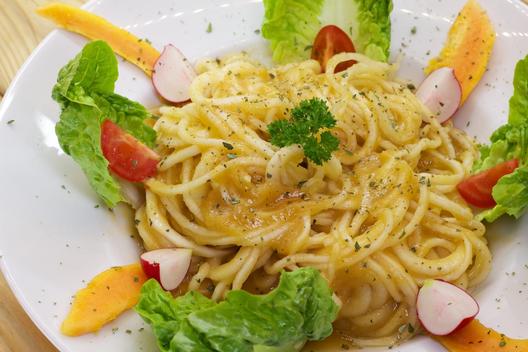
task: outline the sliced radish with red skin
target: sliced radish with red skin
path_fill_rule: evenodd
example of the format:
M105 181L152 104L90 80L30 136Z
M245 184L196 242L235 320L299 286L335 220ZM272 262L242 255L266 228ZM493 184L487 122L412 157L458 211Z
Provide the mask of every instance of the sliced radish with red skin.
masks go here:
M185 277L189 268L192 255L191 249L171 248L169 249L160 249L146 252L141 255L140 260L143 270L148 277L156 279L164 289L169 291L177 288Z
M432 72L422 83L416 92L417 97L433 114L441 123L445 122L451 118L456 112L460 106L462 95L462 91L461 86L455 75L454 70L448 67L442 67Z
M462 289L450 283L440 280L426 280L418 293L416 306L418 318L424 328L430 333L434 335L441 336L447 335L468 324L478 314L479 310L478 304L472 296Z
M152 82L157 92L165 99L171 102L176 103L184 102L190 99L189 92L190 85L196 76L195 71L185 56L181 52L181 51L171 44L165 46L163 51L154 66L154 70L152 76Z

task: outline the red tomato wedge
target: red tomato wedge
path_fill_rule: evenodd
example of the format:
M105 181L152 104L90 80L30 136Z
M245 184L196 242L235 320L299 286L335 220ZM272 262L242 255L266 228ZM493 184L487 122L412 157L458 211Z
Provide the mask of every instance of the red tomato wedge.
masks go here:
M324 72L326 67L328 60L336 54L344 52L355 52L355 48L349 36L345 32L335 25L327 25L319 31L314 41L311 54L311 59L318 60ZM357 62L353 60L349 61L343 62L337 65L335 72L340 72L345 70Z
M114 173L128 181L135 182L140 182L152 177L156 174L159 157L155 152L119 127L118 125L109 120L105 120L101 127L101 146L103 154L109 162L109 167Z
M457 185L457 188L460 194L466 201L468 203L476 207L483 208L490 208L496 205L496 203L492 195L492 190L500 178L505 175L512 173L519 165L519 161L515 159L497 165L492 168L471 176Z

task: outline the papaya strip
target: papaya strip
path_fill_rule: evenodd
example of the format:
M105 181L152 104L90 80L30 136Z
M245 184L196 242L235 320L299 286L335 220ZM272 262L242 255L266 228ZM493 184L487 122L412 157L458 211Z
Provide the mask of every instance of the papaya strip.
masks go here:
M495 351L499 352L519 352L528 351L528 339L516 339L510 338L496 331L485 326L475 319L466 326L447 336L439 336L433 337L439 342L450 352L491 352Z
M445 44L438 57L432 59L424 72L428 74L437 69L443 67L449 67L454 70L456 78L460 82L462 89L462 99L460 105L462 105L476 86L485 72L493 47L495 39L495 31L489 17L479 4L474 0L469 0L459 14L450 30Z
M147 279L139 263L124 266L111 268L99 274L90 281L86 287L78 291L76 294L69 313L63 322L61 327L61 331L64 335L71 336L77 336L88 333L97 331L105 324L113 320L123 312L133 307L138 302L142 285Z
M103 40L107 42L115 52L144 71L149 77L152 74L154 65L160 54L155 48L150 45L148 41L140 39L129 32L114 25L105 19L87 11L69 5L57 3L52 3L37 9L38 14L52 21L60 27L72 32L80 34L92 40Z

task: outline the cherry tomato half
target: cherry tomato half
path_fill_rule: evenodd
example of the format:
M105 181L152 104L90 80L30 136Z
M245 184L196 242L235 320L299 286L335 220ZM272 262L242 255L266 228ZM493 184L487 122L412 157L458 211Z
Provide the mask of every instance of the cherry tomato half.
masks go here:
M318 60L324 72L326 67L328 60L336 54L344 52L355 52L355 48L349 36L345 32L335 25L327 25L319 31L314 41L311 54L311 59ZM345 70L357 62L353 60L349 60L338 64L334 72L339 72Z
M109 120L105 120L101 127L101 146L103 154L109 162L109 168L117 175L131 182L140 182L156 175L159 156L153 151L134 137L123 130L116 124Z
M457 185L457 188L461 196L470 204L476 207L483 208L490 208L496 205L496 203L492 195L492 190L500 178L505 175L512 173L519 165L519 161L515 159L497 165L492 168L471 176Z

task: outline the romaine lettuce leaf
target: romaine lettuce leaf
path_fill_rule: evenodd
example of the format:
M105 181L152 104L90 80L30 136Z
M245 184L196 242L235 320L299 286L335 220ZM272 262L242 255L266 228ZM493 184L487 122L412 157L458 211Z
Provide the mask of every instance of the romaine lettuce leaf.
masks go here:
M114 93L114 88L118 75L118 65L115 55L109 45L102 41L95 41L86 45L78 55L60 70L56 84L53 89L52 96L60 105L62 110L60 120L56 126L56 133L62 149L76 161L85 173L92 187L101 197L109 207L114 207L118 202L123 201L118 183L111 175L108 170L108 163L102 153L100 145L100 126L104 119L109 119L150 147L154 147L156 135L155 131L144 123L145 119L151 116L142 105Z
M480 147L480 158L473 167L474 173L486 170L502 162L518 158L520 165L513 173L503 176L493 188L492 195L497 204L494 208L484 211L478 215L478 219L484 219L489 222L493 222L505 213L517 218L521 216L528 205L528 55L517 63L514 76L514 93L510 100L509 118L508 123L502 126L493 133L490 139L492 145Z
M150 324L157 339L159 348L163 351L210 351L210 345L203 343L204 339L193 329L189 325L187 318L191 313L216 306L215 302L196 292L190 292L178 299L174 299L171 294L163 290L156 280L150 279L142 287L140 299L135 309L146 322Z
M497 203L504 212L516 218L520 217L525 208L528 204L528 168L525 166L517 168L513 173L503 176L493 188L492 194Z
M322 25L335 24L350 35L357 51L375 60L386 62L388 60L389 54L391 35L391 25L390 14L393 8L392 1L388 0L325 0L321 17Z
M116 204L123 200L118 182L112 177L108 171L108 162L103 156L100 145L100 112L95 108L91 106L78 104L70 104L62 110L60 122L56 126L55 132L59 138L59 142L63 150L74 159L84 172L92 187L98 193L108 206L112 207Z
M265 18L262 27L262 33L263 37L269 40L273 54L273 60L278 63L287 63L309 58L310 54L310 48L317 33L321 27L321 23L318 18L322 10L322 6L325 1L321 0L304 1L302 0L264 0L263 2L265 9Z
M269 352L290 351L299 350L307 340L321 340L332 334L332 322L336 318L338 309L332 298L332 292L318 271L312 268L302 268L295 271L282 273L278 287L266 295L253 295L241 290L229 292L225 301L217 304L197 292L190 292L183 296L175 299L165 292L155 280L149 280L143 287L139 302L135 309L152 327L157 338L161 351L174 352L209 351L216 352L232 351L249 352L254 351Z
M501 216L505 214L518 218L523 214L528 204L528 166L518 167L513 173L501 177L493 189L492 194L497 204L494 208L484 211L478 215L478 219L484 219L489 222L493 222Z
M62 102L75 102L86 105L96 106L90 96L92 92L102 93L113 93L115 82L118 77L117 61L110 47L101 41L96 41L85 46L80 54L78 55L59 71L57 82L53 89L53 98Z
M476 173L483 171L503 162L514 159L518 159L522 162L527 160L528 152L528 120L518 126L510 123L502 126L494 132L490 138L491 145L485 145L480 147L480 159L473 165L473 172Z
M508 122L512 124L517 125L524 123L528 120L528 55L525 58L519 61L516 65L513 82L514 89L514 93L509 102L509 117Z
M392 10L392 0L315 0L311 1L297 0L264 0L265 16L262 28L262 36L270 41L274 61L278 63L285 63L308 59L310 55L310 48L320 28L329 24L334 24L350 35L357 51L379 61L388 61L391 33L390 14Z

